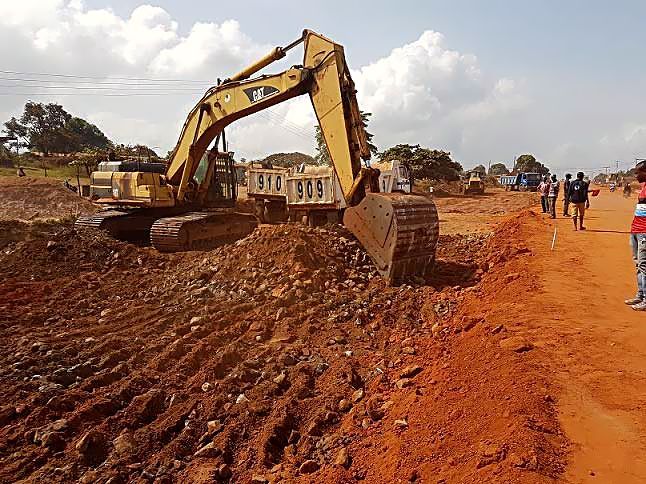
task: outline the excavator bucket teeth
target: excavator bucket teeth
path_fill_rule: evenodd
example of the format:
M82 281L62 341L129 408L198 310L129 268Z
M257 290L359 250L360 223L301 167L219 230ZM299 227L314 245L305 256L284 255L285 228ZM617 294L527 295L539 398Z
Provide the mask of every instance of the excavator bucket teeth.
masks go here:
M439 225L437 212L434 202L422 196L399 193L369 193L357 206L347 208L344 215L344 224L358 239L372 258L382 276L391 284L395 284L411 276L425 276L432 268L435 257L435 251L439 235Z

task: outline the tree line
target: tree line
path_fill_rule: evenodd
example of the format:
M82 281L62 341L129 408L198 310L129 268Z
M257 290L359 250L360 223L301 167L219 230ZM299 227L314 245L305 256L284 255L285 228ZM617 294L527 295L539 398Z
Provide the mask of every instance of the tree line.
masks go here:
M25 105L23 113L19 118L13 117L8 121L4 123L4 131L8 137L15 138L9 142L9 146L17 151L24 148L42 153L45 157L53 153L68 154L90 149L106 150L112 148L113 144L97 126L79 117L73 116L64 109L62 105L54 103L45 104L28 101Z
M107 159L108 153L118 152L119 158L141 157L159 159L158 155L151 149L143 145L128 146L115 144L95 125L81 118L68 113L61 104L51 103L46 104L29 101L25 104L23 112L19 118L13 117L5 123L3 132L11 139L8 143L9 147L17 152L22 149L39 152L46 156L55 153L67 154L78 153L81 159L88 162L87 169L101 159ZM419 179L454 181L459 179L463 172L462 165L452 159L451 152L424 147L419 144L398 144L382 151L373 143L373 134L367 131L366 135L369 149L372 155L382 162L397 160L409 167L414 178ZM523 154L516 159L513 167L510 171L503 163L494 163L488 171L489 175L499 176L513 172L537 172L543 174L549 173L549 169L530 154ZM316 153L312 162L319 165L331 165L330 157L320 127L315 126ZM361 112L362 123L367 128L371 116L370 112ZM487 174L484 165L478 165L473 169Z

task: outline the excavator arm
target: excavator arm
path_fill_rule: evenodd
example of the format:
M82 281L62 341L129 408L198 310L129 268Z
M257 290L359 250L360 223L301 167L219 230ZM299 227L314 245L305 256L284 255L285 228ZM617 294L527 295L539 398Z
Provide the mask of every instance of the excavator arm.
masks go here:
M314 32L306 30L301 38L284 48L278 47L258 62L209 90L190 112L183 126L179 140L171 156L166 175L170 184L176 187L176 198L180 203L185 200L190 182L202 157L209 146L222 132L226 126L239 119L303 94L309 94L346 201L350 205L357 204L364 194L362 181L370 176L376 180L379 174L372 170L361 168L361 159L368 160L370 156L365 131L355 95L356 91L347 66L342 46ZM301 42L305 43L303 66L296 66L276 75L265 75L249 80L251 75L275 61L285 56L286 52Z
M370 156L366 135L356 97L356 89L351 77L342 46L313 31L305 30L300 38L284 48L278 47L262 59L209 90L191 111L182 129L180 138L171 156L166 175L169 184L174 187L175 198L178 204L199 199L205 188L191 183L198 165L209 145L220 136L227 125L239 119L300 95L309 95L347 205L343 222L356 236L372 257L382 275L392 282L413 275L425 275L433 264L439 231L437 213L433 202L422 196L392 193L387 194L379 193L379 171L368 167L362 167L361 160L368 160ZM286 52L300 43L304 44L303 65L293 67L279 74L250 78L253 74L285 56Z

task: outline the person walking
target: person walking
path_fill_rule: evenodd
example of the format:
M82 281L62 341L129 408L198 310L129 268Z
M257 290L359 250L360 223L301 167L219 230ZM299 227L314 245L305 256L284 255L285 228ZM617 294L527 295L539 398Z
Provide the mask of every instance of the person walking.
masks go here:
M564 195L563 200L563 217L570 217L569 210L569 202L570 204L569 195L569 189L571 182L572 175L568 172L565 176L565 180L563 186L563 191Z
M635 173L637 181L641 183L641 189L639 193L633 220L631 226L631 244L633 260L635 264L637 277L637 292L635 297L625 301L626 304L639 311L646 311L646 161L640 161L635 168Z
M546 174L538 187L538 190L541 196L541 204L543 213L548 213L549 211L548 196L550 183L549 182L549 178Z
M551 181L548 193L548 202L550 214L552 219L556 219L556 206L557 198L559 193L560 185L556 174L552 174Z
M573 206L572 217L575 231L578 230L586 230L584 223L584 219L585 211L589 206L588 190L589 186L584 180L584 172L578 172L575 180L571 182L568 191L568 197L570 202ZM579 227L577 227L577 217L579 221Z

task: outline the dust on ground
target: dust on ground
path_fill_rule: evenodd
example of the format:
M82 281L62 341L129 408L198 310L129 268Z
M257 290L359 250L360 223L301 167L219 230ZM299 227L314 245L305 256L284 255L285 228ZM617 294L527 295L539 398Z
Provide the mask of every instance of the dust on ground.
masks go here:
M442 234L434 274L399 287L387 287L356 240L341 227L309 228L298 225L263 226L240 242L211 251L170 255L116 241L98 232L76 233L69 224L48 225L6 244L0 253L0 480L38 482L218 482L432 482L551 482L563 473L566 442L558 426L552 388L544 377L532 344L515 334L495 317L498 308L515 305L519 291L533 282L527 275L509 271L510 265L526 264L532 253L516 235L523 220L512 215L488 234Z

